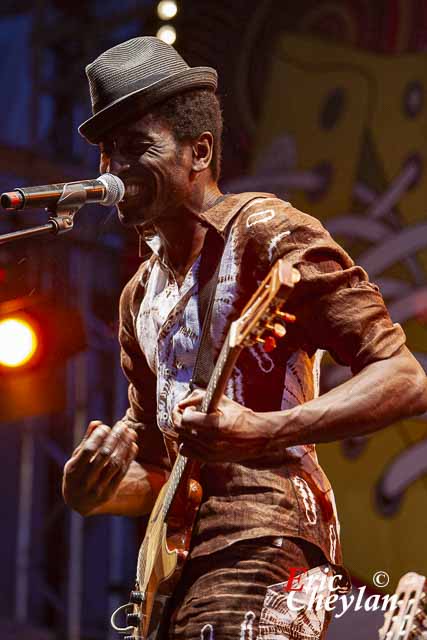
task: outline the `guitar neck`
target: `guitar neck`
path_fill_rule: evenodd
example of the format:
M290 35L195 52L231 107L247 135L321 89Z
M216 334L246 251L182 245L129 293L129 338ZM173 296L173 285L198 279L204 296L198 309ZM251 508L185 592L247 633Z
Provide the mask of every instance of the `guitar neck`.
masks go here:
M208 385L200 410L205 413L213 412L217 408L220 398L224 392L228 380L230 376L236 361L243 347L241 346L230 347L230 331L225 340L217 360Z
M281 311L281 307L287 300L295 285L300 279L299 272L280 258L274 265L246 305L238 319L232 322L218 357L201 405L201 411L205 413L213 412L217 407L238 356L244 347L259 342L263 343L267 341L261 337L265 331L273 331L277 337L282 338L286 332L283 322L293 322L296 317ZM169 510L179 485L187 466L188 460L185 456L178 454L169 479L163 505L165 518ZM270 337L274 344L276 339Z
M235 363L243 347L241 346L230 347L230 331L225 340L217 360L213 371L202 403L200 409L204 414L215 410L223 393ZM165 495L163 509L164 517L168 515L169 510L188 464L188 458L183 455L178 453L169 478L168 485L168 489Z

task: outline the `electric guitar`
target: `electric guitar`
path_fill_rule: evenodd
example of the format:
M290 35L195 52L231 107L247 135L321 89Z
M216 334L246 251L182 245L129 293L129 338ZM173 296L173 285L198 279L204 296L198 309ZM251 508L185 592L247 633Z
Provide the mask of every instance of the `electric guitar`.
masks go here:
M427 639L427 582L426 577L413 572L404 575L400 580L394 595L391 599L391 606L385 615L384 625L379 631L379 640L418 640Z
M181 574L184 563L189 551L192 531L202 497L201 487L197 480L200 468L199 464L178 453L168 480L162 488L151 513L144 539L139 550L137 566L135 589L131 592L129 603L121 606L112 614L111 625L116 631L127 634L123 640L155 640L165 602L172 593ZM261 343L267 352L275 348L276 340L286 334L285 322L294 322L295 316L285 313L282 308L300 277L300 273L282 260L278 260L245 307L238 319L232 322L212 373L200 411L207 413L215 411L237 359L243 348ZM119 627L116 623L116 617L122 611L126 612L126 627Z

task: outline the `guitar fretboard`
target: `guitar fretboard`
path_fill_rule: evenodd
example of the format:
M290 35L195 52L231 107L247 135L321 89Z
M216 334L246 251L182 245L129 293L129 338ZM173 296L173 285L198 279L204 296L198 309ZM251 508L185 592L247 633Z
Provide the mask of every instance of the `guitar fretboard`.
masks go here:
M203 400L200 409L204 413L211 411L215 408L212 404L214 394L218 392L219 385L227 364L230 355L229 338L228 333L217 360L213 371ZM162 512L164 517L166 518L186 468L188 462L188 458L179 453L173 466L168 482L168 488L164 500ZM221 387L221 394L223 390Z

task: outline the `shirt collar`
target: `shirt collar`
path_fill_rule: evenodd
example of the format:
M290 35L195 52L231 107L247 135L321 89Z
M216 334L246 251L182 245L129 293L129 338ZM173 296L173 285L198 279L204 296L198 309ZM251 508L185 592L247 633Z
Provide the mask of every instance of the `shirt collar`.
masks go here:
M272 194L253 192L248 193L232 194L226 195L217 203L203 213L198 214L198 218L212 227L221 235L226 231L228 224L233 218L245 202L249 200L250 196L257 197L274 197ZM162 249L160 237L156 235L143 237L145 242L149 247L155 256L162 262Z
M226 197L206 211L198 215L198 217L212 227L219 233L223 235L230 221L235 215L244 203L248 201L248 196L259 197L267 195L271 197L272 194L256 193L245 193L226 195Z

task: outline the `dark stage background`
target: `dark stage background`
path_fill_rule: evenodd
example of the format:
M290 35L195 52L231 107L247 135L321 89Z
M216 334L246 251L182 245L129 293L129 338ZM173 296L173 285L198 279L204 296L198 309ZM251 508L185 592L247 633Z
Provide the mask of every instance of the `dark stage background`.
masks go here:
M410 348L427 371L427 181L425 177L427 120L427 4L422 0L363 0L276 2L269 0L182 0L170 24L177 30L176 46L189 63L217 67L226 123L222 187L227 191L272 191L320 219L381 288L394 320L405 327ZM11 375L0 374L1 486L0 640L41 639L93 640L117 636L107 627L111 611L125 600L132 582L138 537L136 523L124 518L100 517L84 520L61 505L60 486L62 466L91 419L98 418L110 423L120 417L126 406L126 385L119 368L116 339L118 295L139 261L135 235L119 227L114 211L90 205L79 213L74 231L65 236L9 244L0 247L0 317L5 309L3 303L23 297L28 306L41 295L50 316L67 305L80 313L87 337L73 348L76 353L29 373L13 398ZM97 150L80 140L76 128L90 113L84 66L106 48L133 36L154 34L161 25L154 1L137 0L72 2L68 0L2 1L0 8L0 117L0 189L97 176ZM410 570L426 574L427 416L397 424L377 435L319 447L319 456L335 488L346 562L356 581L378 592L372 583L373 573L386 571L391 582L382 593L393 592L400 576ZM374 639L383 615L358 612L333 623L329 638ZM1 233L46 220L44 212L0 215ZM322 376L323 391L346 379L350 372L325 358ZM55 330L63 333L63 317Z

